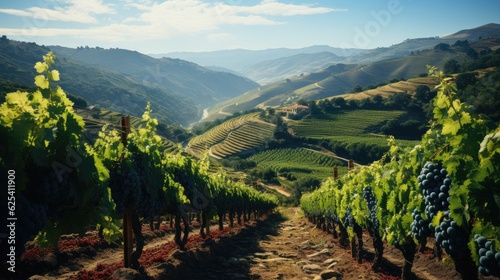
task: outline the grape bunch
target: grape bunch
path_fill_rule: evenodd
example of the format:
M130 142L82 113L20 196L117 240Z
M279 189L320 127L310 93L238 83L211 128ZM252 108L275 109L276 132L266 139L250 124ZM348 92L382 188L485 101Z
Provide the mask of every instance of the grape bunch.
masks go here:
M51 211L46 214L52 218L57 218L59 212L61 208L65 203L68 197L70 191L69 180L70 172L65 172L58 176L52 171L47 174L44 174L41 179L40 185L35 189L35 195L43 201L46 201Z
M436 215L438 211L444 211L448 210L449 202L449 191L451 184L451 180L448 175L446 169L442 167L441 163L427 162L422 169L421 173L418 177L419 185L425 198L425 213L428 219L432 219Z
M454 259L458 259L457 257L461 255L461 253L467 250L467 234L463 229L459 227L457 223L451 219L449 215L449 211L445 211L444 213L442 222L437 226L435 228L435 235L436 241L441 247L445 249L447 253L451 255Z
M375 196L373 195L372 188L369 186L364 188L363 193L363 197L367 202L370 213L370 220L372 221L374 228L375 231L378 231L379 227L379 222L376 213L377 206Z
M432 224L428 221L423 219L419 210L415 208L412 214L413 221L411 224L411 230L414 237L419 240L423 239L429 236L430 236L431 232Z
M16 244L24 244L31 240L37 235L39 231L43 229L47 222L47 218L46 213L47 209L47 205L45 204L31 202L26 198L24 196L20 196L16 202L16 217L19 222L16 229ZM24 246L17 246L18 250L16 252L17 255L21 255L24 251Z
M348 226L349 227L354 227L354 219L351 213L351 209L349 206L346 211L346 214L344 218L344 224Z
M124 159L119 162L117 162L110 172L110 182L111 193L116 206L117 215L120 215L124 213L125 209L132 210L136 210L138 209L142 194L141 185L142 180L140 174L137 172L138 168L136 162L126 159Z
M487 240L486 238L478 234L474 235L474 240L477 245L478 251L479 260L479 264L478 271L482 274L486 276L500 276L500 252L495 252L494 247L492 242Z
M139 214L143 217L148 220L151 220L154 216L159 214L163 208L164 209L166 207L162 201L158 199L154 199L148 194L144 194L143 192L143 195L140 201L137 209Z

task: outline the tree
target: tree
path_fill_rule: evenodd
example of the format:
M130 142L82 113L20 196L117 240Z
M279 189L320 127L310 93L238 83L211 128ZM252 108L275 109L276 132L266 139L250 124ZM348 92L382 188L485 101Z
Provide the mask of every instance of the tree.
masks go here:
M346 102L344 98L341 97L331 98L331 103L335 106L342 108L345 108L346 106Z
M382 96L377 94L378 95L373 96L371 99L376 109L377 108L381 108L382 106L383 101L383 97Z
M462 90L465 89L468 85L472 85L476 84L478 80L477 81L476 74L478 73L472 72L468 73L462 73L458 75L457 76L455 82L458 90Z
M447 74L452 74L460 72L460 66L458 62L454 59L449 59L445 64L443 68L443 71Z
M356 109L360 107L359 106L356 100L354 100L352 99L348 101L348 107L352 109Z
M297 105L302 105L306 106L308 105L308 101L304 99L300 99L297 101Z
M422 85L420 85L416 87L415 96L415 98L423 103L427 103L430 99L429 95L430 89L428 86Z
M263 179L268 182L272 181L277 175L275 171L269 167L262 171L262 179Z
M359 85L354 86L351 90L351 93L357 93L363 91L362 87Z
M321 113L321 111L318 107L315 100L311 100L307 102L307 105L309 108L311 115L316 115L320 113Z
M335 109L331 102L330 101L325 99L326 100L321 100L318 102L318 106L322 111L326 113L330 113L334 111Z
M441 43L437 44L434 48L434 50L439 51L449 51L450 49L450 45L445 43Z

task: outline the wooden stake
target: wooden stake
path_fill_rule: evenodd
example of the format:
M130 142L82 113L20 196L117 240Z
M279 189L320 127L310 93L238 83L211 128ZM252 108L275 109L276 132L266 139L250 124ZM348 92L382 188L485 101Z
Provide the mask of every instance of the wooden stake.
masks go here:
M129 210L125 208L125 212L123 216L123 231L124 253L124 266L127 268L131 267L132 254L133 250L133 234L131 214ZM121 141L124 146L128 145L127 144L127 137L130 130L130 120L129 116L122 116L121 121Z
M123 216L123 230L124 252L124 267L127 268L131 267L131 263L133 248L133 234L131 214L129 210L126 210Z
M349 160L348 163L348 171L351 171L354 167L354 161L353 160Z
M334 168L334 180L338 180L338 168L336 165Z

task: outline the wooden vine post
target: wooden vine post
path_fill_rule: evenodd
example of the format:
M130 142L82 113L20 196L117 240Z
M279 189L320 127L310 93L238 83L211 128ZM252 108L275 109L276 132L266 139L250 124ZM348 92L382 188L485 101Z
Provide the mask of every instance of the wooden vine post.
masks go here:
M348 163L348 171L351 171L354 167L354 161L353 160L349 160Z
M123 231L124 253L124 266L127 268L131 267L132 254L133 248L133 238L132 221L131 212L126 208L123 217ZM130 120L129 116L122 116L121 121L121 141L125 147L127 144L127 137L130 130Z
M335 181L338 180L338 168L336 165L333 170L334 174L334 179Z

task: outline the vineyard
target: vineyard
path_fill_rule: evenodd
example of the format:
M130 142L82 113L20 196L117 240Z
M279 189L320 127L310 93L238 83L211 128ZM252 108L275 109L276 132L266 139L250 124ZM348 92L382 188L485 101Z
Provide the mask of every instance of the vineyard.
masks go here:
M204 238L210 234L210 220L217 220L219 234L224 231L224 222L233 228L235 220L240 224L269 213L277 206L277 200L239 182L232 181L222 172L208 173L208 160L196 161L180 153L174 154L168 152L161 137L156 134L157 119L152 118L149 103L146 108L139 128L134 130L128 117L121 117L121 125L104 125L93 145L84 139L85 120L75 112L65 93L56 83L59 79L59 72L53 68L55 56L51 52L43 57L43 62L36 62L35 92L16 92L7 94L6 100L0 107L0 168L9 178L9 215L15 225L15 246L11 247L10 268L15 269L15 259L26 259L47 247L56 251L82 243L86 246L98 246L102 243L123 245L123 266L141 271L152 256L150 251L144 250L146 237L143 233L143 224L150 224L151 230L160 229L161 223L153 223L162 217L170 217L175 242L167 245L184 250L195 243L194 239ZM97 237L89 239L76 239L67 246L60 237L72 234L83 236L91 229L97 231ZM200 236L189 236L193 214L200 219ZM95 274L83 274L77 279L95 279ZM26 249L25 245L32 241L40 247ZM22 273L22 277L8 277L18 279L25 278L28 270L21 271L16 273ZM146 252L149 258L141 258Z
M361 264L365 256L362 237L366 230L372 238L375 255L372 266L375 271L380 267L384 252L384 243L401 250L405 260L402 271L401 279L410 279L412 266L417 250L424 251L432 248L436 257L454 265L462 279L478 279L479 275L500 277L500 180L498 166L500 159L500 128L488 120L474 115L471 108L454 97L457 88L451 79L445 77L432 66L429 73L441 81L434 102L434 121L431 128L423 137L420 144L409 148L401 148L393 138L389 152L380 160L368 166L358 167L339 180L329 179L316 191L302 196L301 206L308 218L320 228L332 233L342 243L351 246L352 257Z
M372 89L367 90L357 93L342 94L335 97L341 97L347 100L359 100L367 98L371 98L377 95L379 95L383 97L387 97L396 93L403 93L414 94L418 86L426 86L432 89L438 84L437 80L431 77L420 77L416 78L412 78L405 81L401 81L389 84Z
M347 164L344 162L322 153L302 148L283 148L263 151L250 157L249 159L256 162L260 168L270 168L277 172L278 174L289 173L297 179L308 177L323 179L333 176L333 167L338 167L340 177L347 172Z
M360 110L338 112L337 114L326 114L320 118L311 117L298 121L293 121L289 122L289 127L292 128L295 135L311 138L326 139L333 139L346 142L361 142L369 144L387 145L387 136L383 135L373 134L368 131L370 127L379 125L386 120L392 120L396 119L404 113L403 111ZM416 141L410 141L402 140L402 144L414 145Z
M216 144L210 148L209 154L217 158L223 158L231 155L244 153L246 152L253 151L257 148L264 145L266 141L273 137L274 125L261 121L249 120L235 130L230 132L226 138L221 142Z
M239 117L233 118L219 125L200 135L195 137L189 142L187 151L198 157L201 157L208 152L210 156L220 159L232 155L252 151L265 144L266 141L272 138L274 130L274 125L258 120L258 113L251 113Z

